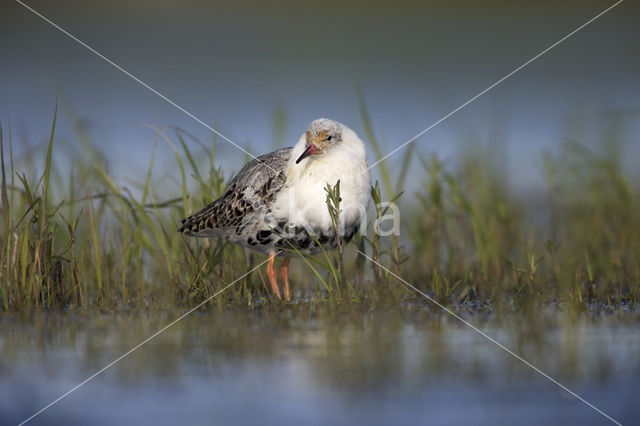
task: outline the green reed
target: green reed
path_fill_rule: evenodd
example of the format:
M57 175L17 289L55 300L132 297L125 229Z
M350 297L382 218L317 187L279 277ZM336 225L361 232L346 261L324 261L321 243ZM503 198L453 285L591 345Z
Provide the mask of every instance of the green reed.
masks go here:
M420 170L412 174L423 179L423 186L414 194L402 194L415 152L407 150L401 160L401 171L395 176L384 160L380 165L381 184L376 181L371 190L374 207L371 214L380 221L390 210L380 203L388 199L402 206L401 236L379 237L369 229L366 235L357 235L350 247L340 244L338 252L303 257L292 270L293 291L302 301L313 303L394 304L424 300L402 287L384 268L370 267L354 249L354 245L444 304L462 307L523 308L548 303L563 303L582 309L597 304L610 308L636 306L640 292L640 227L639 184L628 176L621 165L621 150L608 139L596 152L573 142L555 154L546 153L540 158L548 189L534 206L509 192L504 173L490 157L478 153L464 157L459 165L446 167L437 156L419 157ZM136 186L122 186L110 173L107 160L85 132L77 133L82 146L78 153L57 143L56 136L57 110L46 145L15 163L11 130L0 126L0 143L2 219L0 223L0 305L4 311L44 308L93 307L103 309L135 309L151 307L189 307L207 299L266 258L221 240L188 238L176 232L180 220L220 196L228 180L218 163L215 137L207 145L180 129L154 129L161 143L170 146L175 158L174 182L160 186L155 179L156 145L142 180ZM215 307L281 305L269 295L263 271L258 268L211 302ZM384 153L362 102L363 125L377 159ZM339 185L327 188L327 207L338 229Z

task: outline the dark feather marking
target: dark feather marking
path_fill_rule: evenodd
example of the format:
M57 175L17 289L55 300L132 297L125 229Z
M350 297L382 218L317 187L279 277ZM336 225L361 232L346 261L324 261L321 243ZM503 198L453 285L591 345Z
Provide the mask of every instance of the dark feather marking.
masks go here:
M292 148L285 148L261 156L245 165L231 181L221 197L200 211L182 220L182 225L178 231L192 234L207 229L225 230L225 228L236 227L251 220L250 216L267 212L268 203L272 202L275 196L284 186L286 182L285 172Z
M262 244L262 241L268 238L272 233L270 230L262 230L257 233L256 237Z

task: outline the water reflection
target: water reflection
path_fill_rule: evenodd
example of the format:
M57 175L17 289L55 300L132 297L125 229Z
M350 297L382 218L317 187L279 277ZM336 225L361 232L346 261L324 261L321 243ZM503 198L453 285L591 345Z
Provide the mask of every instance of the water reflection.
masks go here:
M467 327L448 316L419 307L378 310L297 306L281 310L237 311L209 311L192 314L38 417L34 423L107 423L143 421L165 424L184 423L362 423L469 422L478 423L561 423L565 422L602 423L605 419ZM151 313L90 315L38 313L26 319L4 318L0 324L1 379L0 424L11 424L22 420L177 317L181 312L155 312ZM634 315L576 317L550 310L534 315L472 315L467 318L621 422L638 415L636 400L640 386L640 335Z

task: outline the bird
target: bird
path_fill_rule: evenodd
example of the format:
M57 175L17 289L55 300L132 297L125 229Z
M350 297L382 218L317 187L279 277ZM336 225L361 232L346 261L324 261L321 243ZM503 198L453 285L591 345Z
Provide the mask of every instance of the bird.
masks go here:
M309 255L337 248L339 238L345 245L351 240L365 220L370 200L370 175L367 166L365 145L352 129L335 120L320 118L312 121L294 146L281 149L260 156L247 163L229 182L221 196L201 210L182 220L178 231L188 236L214 238L222 238L268 255L267 274L272 292L278 299L282 299L275 270L275 256L281 254L284 258L280 266L284 299L290 301L289 264L296 251ZM339 229L337 233L327 206L327 185L335 186L339 181L340 187Z

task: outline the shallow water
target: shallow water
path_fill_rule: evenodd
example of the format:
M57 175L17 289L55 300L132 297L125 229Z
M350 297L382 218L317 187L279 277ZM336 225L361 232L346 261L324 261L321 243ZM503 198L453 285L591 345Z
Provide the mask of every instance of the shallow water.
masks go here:
M318 424L461 424L607 424L607 419L457 320L437 311L416 307L373 311L356 308L334 309L298 306L279 310L198 312L185 318L35 418L31 424L112 424L116 423L193 424L252 424L259 423ZM37 313L26 318L4 317L0 322L0 425L20 422L179 316L181 311L132 314L57 314ZM469 314L464 317L622 423L634 423L640 413L640 322L634 313L575 316L554 309L526 315Z

